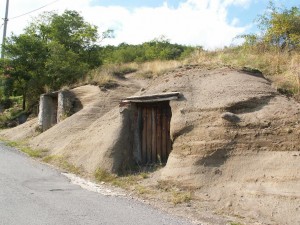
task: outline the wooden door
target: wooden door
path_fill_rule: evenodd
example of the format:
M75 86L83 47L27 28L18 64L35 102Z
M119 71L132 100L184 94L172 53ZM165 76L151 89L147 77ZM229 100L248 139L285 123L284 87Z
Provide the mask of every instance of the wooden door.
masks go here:
M141 114L141 128L139 132L141 151L140 150L141 157L140 157L142 164L149 164L161 162L165 163L166 162L172 147L170 135L170 122L172 114L171 113L171 109L168 101L164 102L156 103L142 103L138 104L138 109Z

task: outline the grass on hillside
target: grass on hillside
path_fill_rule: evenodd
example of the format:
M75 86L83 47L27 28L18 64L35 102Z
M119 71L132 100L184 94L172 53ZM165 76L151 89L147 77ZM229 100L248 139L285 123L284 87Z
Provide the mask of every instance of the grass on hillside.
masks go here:
M140 63L113 64L108 64L98 68L90 72L84 80L80 81L81 84L87 84L85 83L96 85L107 88L113 88L117 86L117 79L124 79L126 74L135 73L136 77L138 77L146 79L150 79L154 77L159 76L170 70L172 70L182 65L183 62L179 61L171 60L173 61L155 61Z
M223 67L225 66L239 69L246 67L260 70L266 77L272 81L274 86L280 91L285 94L293 95L300 95L300 56L299 52L284 52L277 50L266 50L264 51L257 48L246 48L242 46L237 47L232 47L214 51L209 51L197 50L187 58L180 61L173 60L169 61L153 61L141 63L112 64L103 66L91 72L83 82L97 85L109 88L117 86L117 79L124 78L125 75L129 73L135 73L136 77L146 78L150 79L182 66L192 64L196 64L211 69Z
M173 70L183 65L183 62L181 61L172 60L170 61L153 61L147 62L140 64L138 64L137 76L139 76L145 78L151 78L156 77L162 75L167 72L171 70Z
M260 70L266 77L272 81L274 86L279 90L292 94L299 95L300 93L300 54L297 52L282 52L273 50L265 51L261 51L254 49L246 49L242 47L236 47L234 48L228 48L221 50L211 52L201 51L196 51L191 57L186 60L186 63L197 64L207 67L214 68L223 66L227 66L232 67L238 69L245 67L247 67Z

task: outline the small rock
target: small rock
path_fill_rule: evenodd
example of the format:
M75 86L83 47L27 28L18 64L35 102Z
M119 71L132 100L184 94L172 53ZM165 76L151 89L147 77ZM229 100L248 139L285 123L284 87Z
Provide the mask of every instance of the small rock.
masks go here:
M215 171L216 176L217 174L221 175L222 173L222 171L218 169L216 170Z
M240 118L235 114L230 112L226 112L222 114L221 117L223 119L233 123L237 123L240 122Z
M227 202L225 206L228 207L226 208L232 207L232 202L230 201L228 202Z

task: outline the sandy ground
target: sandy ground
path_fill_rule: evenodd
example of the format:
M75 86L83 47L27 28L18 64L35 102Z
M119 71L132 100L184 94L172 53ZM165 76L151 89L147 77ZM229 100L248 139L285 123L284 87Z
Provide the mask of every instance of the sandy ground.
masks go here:
M193 193L193 201L189 204L174 208L174 212L186 214L211 224L225 224L227 216L245 224L300 224L300 128L300 104L293 100L278 94L270 82L259 74L252 74L227 68L221 68L210 70L195 66L185 66L150 81L138 80L132 75L120 82L119 88L102 91L96 86L84 86L73 90L83 105L83 109L40 135L34 131L34 119L19 127L0 132L1 137L20 140L30 138L31 147L49 150L49 154L62 155L72 163L91 174L99 167L109 170L116 166L122 154L115 151L114 147L120 138L122 125L118 104L120 99L133 95L143 95L175 91L182 92L180 100L171 102L172 111L171 130L173 149L165 167L155 173L141 185L154 186L160 181L172 182L178 186Z

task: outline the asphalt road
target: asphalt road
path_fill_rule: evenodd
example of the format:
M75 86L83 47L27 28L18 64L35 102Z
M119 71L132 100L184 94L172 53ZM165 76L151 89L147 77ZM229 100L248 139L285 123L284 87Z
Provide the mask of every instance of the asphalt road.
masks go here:
M95 225L101 224L114 225L153 225L186 225L191 224L183 219L175 217L160 211L142 203L123 197L107 196L85 190L78 186L73 184L64 176L58 171L29 158L16 150L0 143L0 225L75 225L79 224L86 225L92 224Z

